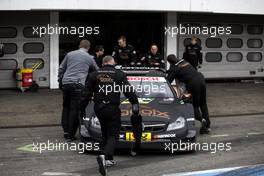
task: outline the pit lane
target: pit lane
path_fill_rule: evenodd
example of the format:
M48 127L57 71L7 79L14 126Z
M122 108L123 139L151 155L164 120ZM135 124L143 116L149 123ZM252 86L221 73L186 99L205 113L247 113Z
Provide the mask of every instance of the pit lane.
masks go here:
M170 154L165 152L155 151L144 152L140 156L134 157L130 157L126 151L117 152L116 160L119 162L116 167L109 169L109 175L118 176L142 175L151 176L160 176L165 174L169 174L202 170L223 168L259 164L264 164L264 158L263 148L264 140L264 115L255 115L251 116L244 116L222 117L212 119L212 126L213 132L209 135L198 135L198 143L231 142L232 149L229 151L217 151L215 154L210 151L197 151L194 153L180 153ZM42 153L33 152L29 150L25 150L26 146L34 142L59 141L63 142L61 131L61 127L39 127L37 128L18 128L0 129L1 150L0 151L0 175L10 175L14 176L19 175L35 176L44 175L99 175L97 171L97 164L95 159L97 152L90 152L86 154L80 154L76 151L46 151ZM25 146L24 150L20 148Z

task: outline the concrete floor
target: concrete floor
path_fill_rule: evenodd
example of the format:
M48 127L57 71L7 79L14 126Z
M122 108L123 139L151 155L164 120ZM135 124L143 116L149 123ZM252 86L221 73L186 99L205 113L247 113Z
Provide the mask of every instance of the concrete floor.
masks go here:
M212 131L211 135L198 136L198 142L210 144L215 143L221 143L226 144L230 142L231 150L227 151L223 151L217 150L215 154L211 151L205 151L199 150L194 153L184 153L172 154L160 151L152 152L146 152L139 156L135 157L130 157L126 151L121 152L117 151L116 159L119 165L109 169L109 176L160 176L164 174L169 174L182 172L221 168L242 166L260 164L264 164L264 152L263 148L264 142L264 115L256 115L252 116L240 116L212 118ZM50 141L51 142L63 142L62 135L62 131L60 127L40 127L36 128L22 128L0 129L0 176L34 176L57 175L90 176L95 176L99 175L96 160L96 153L80 154L76 151L58 150L45 151L41 153L29 151L22 148L30 144Z
M42 89L37 93L23 93L13 90L0 90L0 127L39 125L43 125L60 124L60 120L62 105L62 95L60 90L54 90ZM208 91L208 104L210 115L213 117L234 115L257 114L264 113L264 84L244 83L228 83L224 84L220 83L211 83L207 85Z
M126 151L117 151L116 159L119 164L109 170L109 176L160 176L166 174L231 167L261 164L264 164L264 152L263 148L264 142L264 110L263 106L264 102L264 84L240 83L231 83L229 84L208 84L208 104L211 116L216 118L212 118L212 133L209 135L198 136L198 143L211 145L217 143L230 144L232 150L226 151L217 150L215 154L210 151L199 150L194 153L183 153L171 154L167 152L155 151L142 153L142 155L135 157L130 157ZM58 125L60 121L60 117L62 98L60 91L55 91L44 89L36 93L21 93L16 91L4 90L0 90L0 127L16 127L16 128L0 128L0 176L30 176L51 175L94 176L99 175L97 169L96 156L97 152L90 152L85 154L81 154L73 148L73 151L65 150L56 150L44 151L41 153L32 151L33 144L47 143L49 141L55 143L64 142L62 135L62 130L60 126L33 127L17 128L18 126ZM199 123L196 128L199 129Z

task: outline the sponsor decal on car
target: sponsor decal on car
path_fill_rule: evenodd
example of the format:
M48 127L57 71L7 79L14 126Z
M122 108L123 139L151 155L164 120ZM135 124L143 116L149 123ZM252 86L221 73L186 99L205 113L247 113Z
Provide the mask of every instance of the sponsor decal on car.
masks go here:
M129 76L127 77L128 81L137 81L152 82L166 82L166 79L163 77L153 77L139 76Z
M156 135L152 138L160 139L165 138L171 138L176 137L176 134L164 134L160 135Z
M139 104L148 104L154 100L154 98L138 98ZM130 104L130 103L128 99L125 99L125 100L120 103L122 104Z
M151 141L152 137L151 133L149 132L143 132L141 138L141 140L146 141ZM135 139L134 134L131 132L126 132L126 136L125 134L126 138L126 141L134 141Z
M156 117L167 118L167 119L169 118L169 114L168 112L164 112L157 109L146 106L141 106L140 109L140 114L143 116ZM122 108L121 111L121 116L131 116L132 114L132 110L131 112L130 106L128 109Z

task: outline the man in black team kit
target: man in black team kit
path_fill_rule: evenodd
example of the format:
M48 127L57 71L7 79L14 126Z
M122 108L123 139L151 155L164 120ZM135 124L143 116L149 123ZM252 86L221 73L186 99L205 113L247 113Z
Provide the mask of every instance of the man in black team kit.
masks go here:
M158 67L163 68L165 67L165 63L163 59L160 54L159 52L158 54L158 48L156 44L152 44L150 48L150 50L147 54L146 53L144 57L142 57L140 61L137 65L149 66L154 67Z
M99 165L99 171L102 175L106 175L106 167L112 166L116 164L113 159L115 144L117 139L119 139L119 134L121 123L121 111L119 107L120 103L120 93L121 89L132 105L132 112L134 117L138 117L139 113L139 106L137 97L130 85L128 81L125 73L120 70L116 70L114 66L115 64L114 58L111 56L105 56L103 59L103 67L89 75L87 86L88 90L88 97L90 100L93 94L93 100L95 104L94 109L95 113L99 120L101 127L102 137L101 150L101 154L97 157L97 161Z
M118 40L118 46L115 47L113 52L112 55L114 58L117 65L130 66L134 66L136 63L136 52L133 46L127 44L126 41L126 37L124 36L120 36Z
M187 91L192 94L192 103L193 105L195 118L201 122L202 124L200 131L201 134L208 134L210 131L210 123L208 109L206 99L206 85L204 77L201 73L195 70L189 63L182 59L181 60L177 59L175 55L168 55L167 60L170 64L170 68L168 72L167 80L172 84L173 80L177 79L181 82L185 83ZM200 109L202 113L202 115L201 116Z
M102 61L104 53L104 47L101 45L97 45L96 44L95 49L94 59L98 67L101 68L102 66Z
M202 50L201 46L199 46L197 42L198 40L198 38L194 36L191 39L191 43L185 47L185 51L183 55L183 59L190 63L193 67L197 70L199 66L199 64L202 64L202 55L201 50Z

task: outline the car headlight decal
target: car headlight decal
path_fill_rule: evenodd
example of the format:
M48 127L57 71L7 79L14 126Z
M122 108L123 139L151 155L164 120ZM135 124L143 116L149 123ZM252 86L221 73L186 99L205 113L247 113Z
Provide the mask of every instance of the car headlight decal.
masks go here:
M168 125L167 130L168 131L176 130L179 129L183 128L185 125L186 120L185 119L185 118L181 116L177 118L176 121L173 122Z

